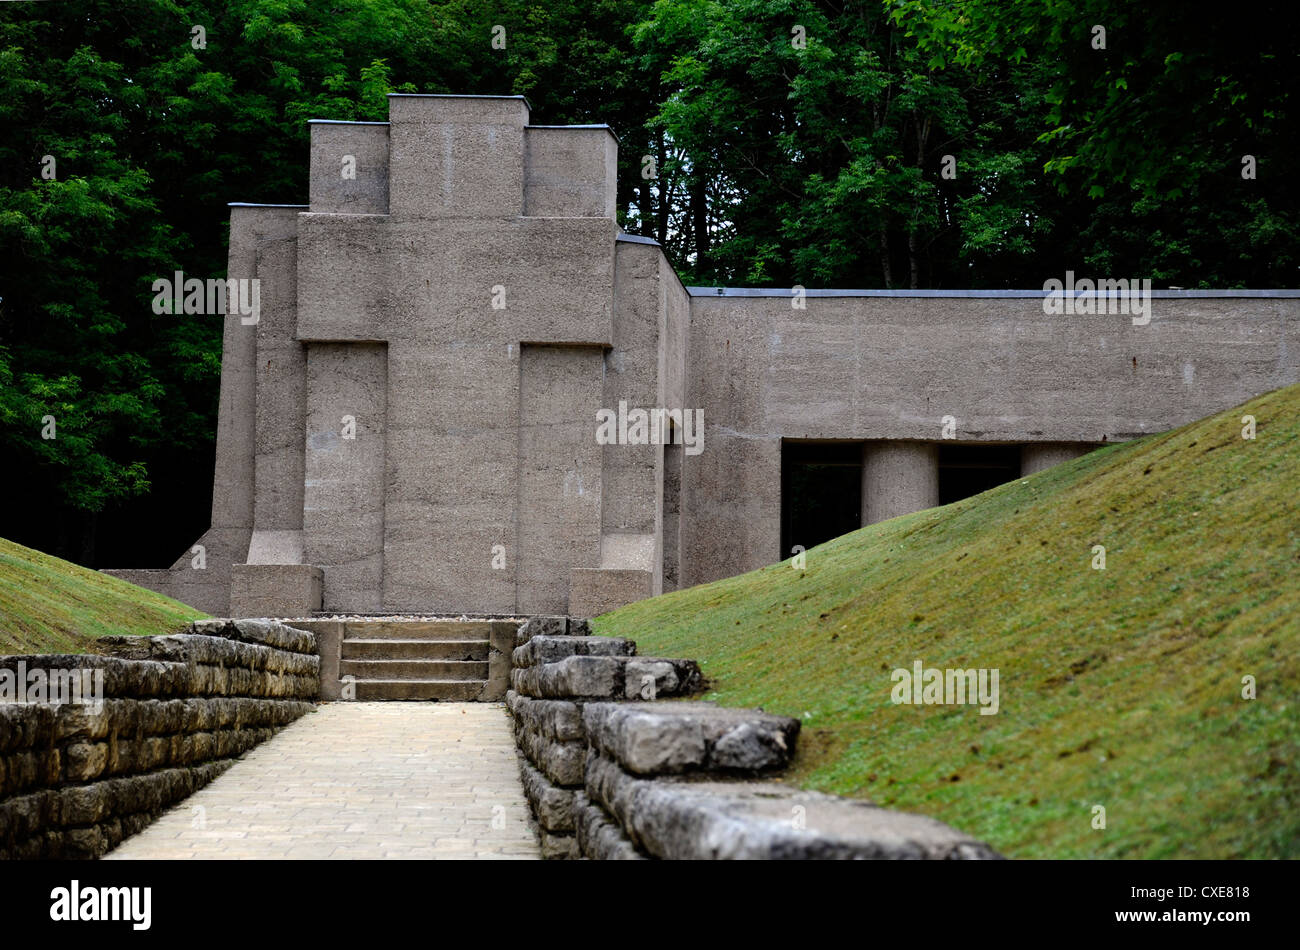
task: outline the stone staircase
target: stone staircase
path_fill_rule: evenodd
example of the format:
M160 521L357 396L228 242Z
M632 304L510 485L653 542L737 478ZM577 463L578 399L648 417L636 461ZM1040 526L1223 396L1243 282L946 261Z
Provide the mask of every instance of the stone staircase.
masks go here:
M487 684L489 668L489 639L492 622L484 620L394 621L345 621L340 655L339 674L346 687L350 677L357 701L394 700L417 701L427 700L472 701L479 698Z

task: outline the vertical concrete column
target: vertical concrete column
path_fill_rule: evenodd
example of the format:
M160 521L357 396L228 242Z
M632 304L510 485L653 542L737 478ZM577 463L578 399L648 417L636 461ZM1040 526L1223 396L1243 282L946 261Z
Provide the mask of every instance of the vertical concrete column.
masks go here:
M578 128L529 126L526 130L525 142L524 216L616 218L617 141L607 125Z
M385 611L462 611L504 615L514 611L518 488L518 421L520 417L519 346L457 341L441 344L424 340L389 341L383 570Z
M604 358L602 407L618 413L622 402L629 411L662 408L661 341L664 319L659 267L660 249L654 245L620 242L616 243L614 346ZM656 535L662 502L662 449L656 444L612 444L603 446L602 474L603 488L602 532L606 535L628 534ZM649 568L650 564L620 566Z
M662 591L663 551L663 421L654 411L663 407L663 336L666 317L659 264L662 253L654 244L617 241L615 255L613 346L603 357L601 408L619 416L620 439L601 446L601 526L599 568L593 569L574 563L567 612L577 616L591 616Z
M932 443L916 442L866 442L863 449L861 518L864 526L935 506L939 504L938 467L938 446Z
M387 346L382 343L311 343L307 345L307 392L306 485L303 517L305 561L323 569L323 609L358 612L377 612L382 608L387 410Z
M664 475L662 531L663 535L662 576L662 590L666 592L678 589L680 584L680 546L682 445L665 445L664 450Z
M257 325L246 322L228 304L224 324L218 419L216 438L216 461L211 523L214 527L251 529L253 525L256 404L256 377ZM273 210L248 206L232 206L227 276L232 279L254 279L258 277L258 249L267 227L283 217ZM296 232L286 229L285 237Z
M602 502L601 447L596 440L596 411L602 403L603 353L600 347L524 346L520 350L519 387L517 611L524 614L566 613L570 602L570 572L574 568L594 569L598 566L601 544L601 508Z
M389 205L391 214L403 218L514 218L522 214L524 183L524 132L529 112L527 101L518 96L484 97L389 94Z
M1069 443L1032 443L1023 446L1021 450L1021 476L1027 476L1081 456L1092 450L1089 444Z
M259 255L262 312L256 328L256 402L254 436L254 528L247 559L248 564L302 564L302 518L303 514L306 363L304 345L297 340L296 239L265 245Z
M309 199L311 213L387 214L388 209L389 123L311 120L310 171Z
M232 566L246 562L254 527L258 447L259 410L267 396L259 390L258 353L264 323L283 327L285 320L292 322L293 304L286 296L293 286L292 264L300 206L268 206L232 204L227 277L236 280L258 281L260 310L254 323L228 301L225 315L211 522L209 530L174 562L166 594L214 615L229 614ZM204 555L197 567L193 551L200 547Z

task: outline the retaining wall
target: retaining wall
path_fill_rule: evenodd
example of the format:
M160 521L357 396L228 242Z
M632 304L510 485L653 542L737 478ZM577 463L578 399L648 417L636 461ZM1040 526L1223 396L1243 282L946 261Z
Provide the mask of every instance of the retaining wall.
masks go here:
M637 859L987 859L1000 857L992 848L932 818L884 809L867 802L799 790L774 779L794 755L800 724L793 718L678 699L703 691L705 681L692 660L637 657L633 641L591 636L587 622L563 617L537 617L519 627L507 700L520 750L523 786L539 828L543 855L548 858Z
M197 621L178 635L154 637L109 637L96 642L104 655L0 656L0 670L88 671L102 678L102 704L0 702L0 859L100 857L126 837L143 829L160 812L194 792L229 767L235 758L313 708L318 689L319 667L314 636L273 620Z

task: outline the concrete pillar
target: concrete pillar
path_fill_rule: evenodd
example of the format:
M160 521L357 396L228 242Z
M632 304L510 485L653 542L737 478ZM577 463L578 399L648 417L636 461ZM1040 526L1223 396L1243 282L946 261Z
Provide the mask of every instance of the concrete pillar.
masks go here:
M311 119L309 199L311 213L387 214L389 178L389 124L385 122L347 122Z
M938 448L936 444L919 442L866 442L863 449L861 518L864 526L935 506L939 504L938 469Z
M386 468L387 408L387 346L383 343L312 343L307 344L307 407L303 517L304 563L319 566L323 572L323 609L352 612L377 612L382 611ZM352 429L345 431L345 418L350 418Z
M539 217L616 217L617 141L608 126L575 127L551 127L529 126L525 128L524 195L524 215Z
M389 212L396 219L461 218L515 218L522 214L524 182L524 131L530 111L523 96L480 96L389 94Z
M1021 452L1021 476L1027 476L1086 454L1092 448L1089 444L1069 443L1033 443L1022 446Z
M520 349L518 379L514 395L519 415L516 478L517 542L510 554L516 564L509 608L524 614L563 614L570 604L570 572L575 568L597 568L600 562L602 497L607 488L602 479L602 447L595 439L595 411L603 404L604 354L602 347L568 347L523 345ZM484 587L481 579L476 586L465 586L461 598Z

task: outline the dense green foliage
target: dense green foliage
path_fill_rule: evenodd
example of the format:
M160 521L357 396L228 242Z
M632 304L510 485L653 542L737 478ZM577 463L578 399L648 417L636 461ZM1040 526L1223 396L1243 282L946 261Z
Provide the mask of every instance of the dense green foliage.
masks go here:
M385 119L387 91L527 94L539 123L609 122L621 137L619 207L626 228L661 240L688 283L887 287L1035 287L1070 268L1091 276L1152 277L1159 286L1295 286L1299 194L1284 168L1296 149L1288 6L1275 0L1254 6L1249 18L1220 24L1190 15L1174 0L1145 4L1142 15L1121 0L724 0L323 0L68 0L0 4L0 445L25 501L6 510L0 532L93 564L156 565L167 562L205 527L207 487L219 374L221 317L153 315L150 282L175 270L207 278L224 274L226 201L304 201L309 117ZM1107 26L1107 49L1093 49L1092 25ZM1256 156L1257 178L1241 177L1244 154ZM492 48L493 25L506 27L506 49ZM42 438L45 416L54 417L58 438ZM656 177L643 177L644 156L653 156Z

